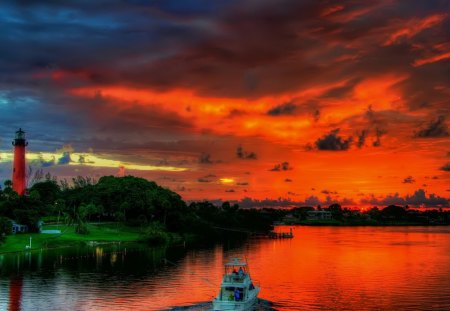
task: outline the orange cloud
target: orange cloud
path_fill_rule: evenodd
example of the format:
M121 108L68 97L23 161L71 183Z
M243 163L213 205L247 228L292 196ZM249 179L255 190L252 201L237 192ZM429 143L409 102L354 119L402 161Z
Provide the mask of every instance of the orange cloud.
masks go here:
M389 37L384 43L383 45L391 45L395 43L400 39L405 37L407 38L411 38L424 30L435 26L443 22L447 18L448 14L436 14L434 15L428 16L421 19L415 18L407 21L403 21L399 22L399 29L393 32Z
M426 58L419 59L414 62L413 66L417 67L420 66L427 64L437 62L446 59L450 58L450 52L448 52L446 53L437 55Z
M335 13L341 11L345 8L343 5L337 4L339 5L334 5L326 8L322 10L321 15L323 17L334 14Z

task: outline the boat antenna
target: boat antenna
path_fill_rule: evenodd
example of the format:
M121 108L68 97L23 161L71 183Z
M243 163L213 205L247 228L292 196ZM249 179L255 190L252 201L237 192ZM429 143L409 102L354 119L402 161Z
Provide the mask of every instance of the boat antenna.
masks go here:
M247 263L246 270L247 268L247 272L250 276L250 271L248 262L247 255L248 254L244 253L245 262Z

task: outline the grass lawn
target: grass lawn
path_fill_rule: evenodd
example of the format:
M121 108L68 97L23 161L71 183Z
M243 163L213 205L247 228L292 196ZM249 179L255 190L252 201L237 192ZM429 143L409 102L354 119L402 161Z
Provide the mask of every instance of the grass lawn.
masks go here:
M101 224L88 224L89 233L84 235L76 234L74 231L74 226L58 225L47 225L43 227L43 230L61 230L61 234L43 234L37 233L25 234L7 235L5 243L0 245L0 253L20 251L26 250L26 245L29 245L30 239L31 238L32 250L44 248L50 248L76 245L78 243L86 241L112 242L115 241L136 241L140 240L141 234L140 228L135 228L114 224Z

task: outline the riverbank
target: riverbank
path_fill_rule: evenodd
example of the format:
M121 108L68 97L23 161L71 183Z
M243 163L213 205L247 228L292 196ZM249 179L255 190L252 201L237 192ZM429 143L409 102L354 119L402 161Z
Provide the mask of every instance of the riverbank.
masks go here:
M59 230L62 232L57 234L31 233L8 235L5 242L0 245L0 253L4 253L19 252L29 250L34 250L75 246L81 243L88 243L90 244L103 243L137 242L142 240L142 232L140 228L126 226L119 224L108 224L101 223L97 224L88 224L89 234L75 234L75 226L59 225L45 225L42 230ZM30 246L30 238L31 236L31 248Z
M381 227L392 226L446 226L450 225L450 224L446 223L428 223L408 221L397 221L381 222L373 220L363 220L341 221L332 219L330 220L302 220L288 221L280 222L279 225L288 225L311 226L343 226L352 227L363 226L377 226Z

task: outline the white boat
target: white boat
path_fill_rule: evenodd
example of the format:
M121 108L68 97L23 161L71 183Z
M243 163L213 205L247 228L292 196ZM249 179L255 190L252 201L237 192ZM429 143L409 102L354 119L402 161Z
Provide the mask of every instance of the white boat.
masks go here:
M260 290L260 287L255 285L252 281L247 263L238 258L233 258L231 261L225 264L225 272L222 281L220 291L217 296L213 301L213 311L225 311L234 310L245 311L252 310L253 306L258 302L257 296Z

